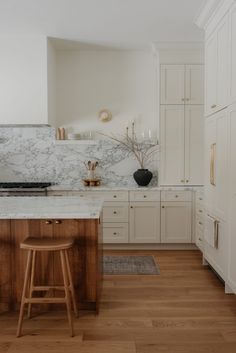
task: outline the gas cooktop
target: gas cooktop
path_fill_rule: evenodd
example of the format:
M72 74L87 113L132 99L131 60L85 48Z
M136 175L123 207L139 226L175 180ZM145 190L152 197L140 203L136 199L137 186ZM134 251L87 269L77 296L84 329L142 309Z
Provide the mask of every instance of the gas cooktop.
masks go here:
M48 182L0 182L0 189L26 189L41 188L43 189L52 185L52 183Z

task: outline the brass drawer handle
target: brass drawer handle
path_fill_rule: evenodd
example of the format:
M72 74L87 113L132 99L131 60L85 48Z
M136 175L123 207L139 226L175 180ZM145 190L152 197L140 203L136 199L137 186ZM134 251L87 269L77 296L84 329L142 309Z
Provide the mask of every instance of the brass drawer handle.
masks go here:
M166 206L162 206L163 210L165 207Z
M117 198L117 195L113 195L113 198Z
M55 224L61 224L63 222L60 220L55 220Z
M47 220L46 219L45 224L50 225L48 224L52 224L52 221L51 220Z
M130 206L131 209L133 209L133 206Z
M145 195L142 197L147 198L147 196Z
M113 214L117 214L117 212L115 211L113 211Z
M117 235L116 231L115 233L114 231L113 235Z

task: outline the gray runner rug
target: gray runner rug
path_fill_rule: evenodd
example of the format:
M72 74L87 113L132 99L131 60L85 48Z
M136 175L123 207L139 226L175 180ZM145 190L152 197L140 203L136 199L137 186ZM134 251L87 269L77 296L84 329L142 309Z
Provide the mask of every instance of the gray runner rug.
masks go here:
M109 256L104 254L103 259L103 271L104 275L159 275L160 271L158 266L155 261L153 256L125 256L113 255Z

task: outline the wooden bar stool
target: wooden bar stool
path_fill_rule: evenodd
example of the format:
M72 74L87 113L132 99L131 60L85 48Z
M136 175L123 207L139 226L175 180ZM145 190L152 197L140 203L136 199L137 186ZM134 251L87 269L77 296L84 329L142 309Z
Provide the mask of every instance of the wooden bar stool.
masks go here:
M71 312L71 298L72 300L74 313L78 317L78 312L70 268L69 264L68 251L73 245L73 239L64 239L40 238L28 237L20 244L20 248L23 249L28 250L27 262L24 280L22 296L17 331L17 337L21 336L23 316L24 316L24 308L25 304L28 304L28 316L30 319L31 313L31 305L34 303L65 303L67 308L67 313L71 335L73 338L74 334ZM43 251L52 252L58 251L60 255L63 279L63 286L35 286L34 283L36 256L36 252L44 252ZM53 289L65 291L65 297L33 297L33 292L38 291L48 291ZM28 296L26 295L28 290Z

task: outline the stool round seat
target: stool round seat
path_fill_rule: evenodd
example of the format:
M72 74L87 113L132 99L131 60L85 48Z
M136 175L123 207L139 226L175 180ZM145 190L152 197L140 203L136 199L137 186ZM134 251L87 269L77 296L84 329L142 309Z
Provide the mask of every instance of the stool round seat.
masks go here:
M21 241L20 248L22 249L40 251L57 251L64 250L68 249L72 247L74 242L73 239L69 238L52 238L44 237L40 238L32 237L27 237L22 243Z

